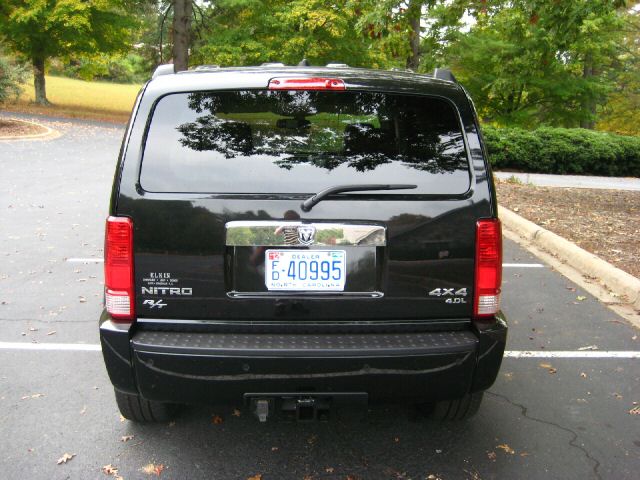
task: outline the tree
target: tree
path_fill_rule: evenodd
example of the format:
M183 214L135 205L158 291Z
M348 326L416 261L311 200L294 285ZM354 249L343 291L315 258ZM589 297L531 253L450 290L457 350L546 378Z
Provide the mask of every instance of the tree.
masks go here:
M173 36L172 48L173 62L175 71L182 71L188 69L189 59L189 48L191 44L191 27L193 11L194 6L192 0L172 0L173 14L172 30Z
M452 29L460 28L460 19L465 11L473 9L479 0L353 0L352 2L360 12L357 27L367 35L378 40L377 47L382 49L391 60L391 66L407 68L416 71L427 71L436 66L441 49L448 39Z
M311 64L320 65L332 62L346 63L352 66L386 66L387 62L384 52L374 46L374 39L364 36L356 27L358 12L350 0L334 0L329 2L317 0L222 0L208 7L206 14L209 20L208 29L203 32L202 39L194 42L193 57L197 62L225 65L254 65L264 62L282 62L295 65L305 57Z
M551 2L544 0L491 1L487 10L477 10L476 23L467 33L461 32L449 47L446 56L450 65L471 93L484 120L498 123L531 126L541 123L559 126L580 126L592 128L597 106L603 103L612 85L608 73L612 68L620 40L621 14L619 8L624 2L609 0L578 0L570 2Z
M640 135L640 6L624 15L623 37L620 46L620 52L615 60L616 68L611 72L614 83L614 87L610 93L602 110L599 114L598 129L629 135Z
M13 50L32 63L34 76L35 99L37 103L45 105L49 103L46 96L45 73L45 65L47 60L52 57L94 53L124 51L130 47L130 33L135 25L133 17L127 14L128 1L122 0L4 0L0 5L0 33Z

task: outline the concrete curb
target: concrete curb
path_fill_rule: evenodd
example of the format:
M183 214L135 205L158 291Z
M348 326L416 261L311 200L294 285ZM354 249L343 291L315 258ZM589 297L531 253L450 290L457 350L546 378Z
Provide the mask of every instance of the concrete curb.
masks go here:
M608 289L626 298L626 303L636 309L640 309L640 279L633 276L617 268L595 255L588 252L569 241L527 220L508 209L500 205L499 210L499 216L506 228L514 232L536 246L556 256L584 275L597 278L602 281Z
M20 119L8 117L7 119L19 122L26 123L38 126L45 129L45 131L41 133L16 136L0 136L0 141L27 140L41 140L53 138L56 138L60 136L59 132L45 125L31 121Z

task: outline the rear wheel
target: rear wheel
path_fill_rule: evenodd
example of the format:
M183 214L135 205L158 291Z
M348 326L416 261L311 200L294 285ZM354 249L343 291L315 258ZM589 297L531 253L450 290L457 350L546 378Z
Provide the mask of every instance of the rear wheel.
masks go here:
M147 400L139 396L125 393L115 390L115 395L117 404L122 416L132 421L143 423L169 421L173 416L176 409L176 405Z
M462 420L473 417L478 411L484 395L484 390L477 392L473 392L462 397L456 399L437 402L433 406L429 416L433 419L438 420Z

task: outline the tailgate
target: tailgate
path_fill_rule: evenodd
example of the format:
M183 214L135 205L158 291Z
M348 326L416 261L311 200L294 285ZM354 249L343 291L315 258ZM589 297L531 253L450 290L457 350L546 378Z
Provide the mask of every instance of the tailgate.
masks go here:
M469 112L464 126L460 107L442 98L351 88L347 82L347 91L208 91L170 94L159 99L144 137L146 142L135 195L118 199L118 214L132 217L134 226L136 313L139 318L191 321L202 324L213 321L257 321L352 322L357 321L470 319L472 309L476 219L491 216L489 183L476 136L470 141L473 125ZM308 211L301 204L322 190L340 185L412 184L416 189L384 192L347 192L329 195Z

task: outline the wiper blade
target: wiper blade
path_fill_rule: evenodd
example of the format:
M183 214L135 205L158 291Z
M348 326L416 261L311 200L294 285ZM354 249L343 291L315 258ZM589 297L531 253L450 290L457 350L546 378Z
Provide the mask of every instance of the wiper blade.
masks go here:
M334 194L347 192L366 191L393 190L413 189L417 188L417 185L407 184L361 184L359 185L341 185L327 188L314 195L306 200L301 204L301 208L304 212L308 212L318 203L328 196Z

